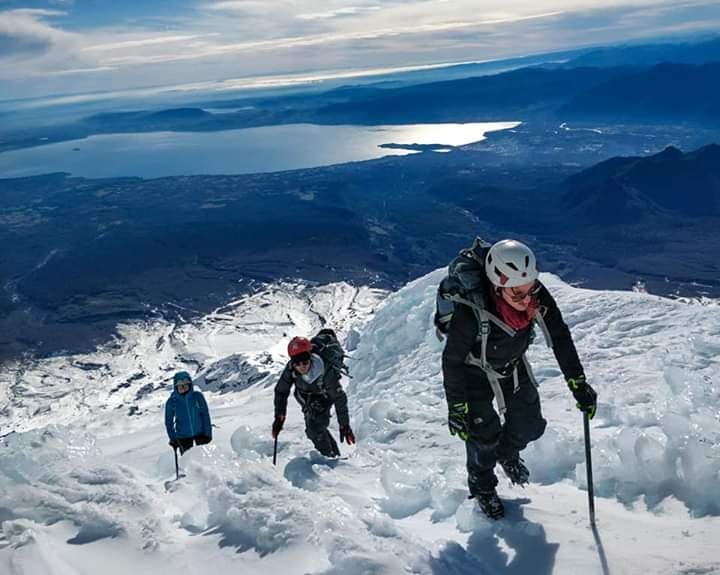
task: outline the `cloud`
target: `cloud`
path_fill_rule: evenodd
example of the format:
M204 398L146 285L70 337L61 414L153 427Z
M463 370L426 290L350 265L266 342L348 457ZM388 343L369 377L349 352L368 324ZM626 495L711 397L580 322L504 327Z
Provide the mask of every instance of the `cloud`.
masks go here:
M201 38L208 35L164 35L162 36L146 37L119 41L110 43L85 46L82 50L84 52L92 52L111 51L142 47L155 46L165 44L182 43Z
M44 22L42 18L52 16L61 16L65 13L56 11L35 9L21 9L0 12L0 58L22 58L35 56L49 52L55 47L66 46L72 42L72 35L57 29Z
M355 31L349 30L332 33L258 40L235 43L210 43L193 45L191 49L162 53L143 53L109 56L106 62L110 65L132 65L193 60L270 50L291 50L297 48L337 44L346 44L357 41L378 40L407 36L422 35L502 24L508 24L531 20L558 16L560 12L533 14L525 16L496 15L491 19L467 20L417 24L384 28L373 28Z
M328 11L305 13L298 14L296 17L301 20L318 20L329 19L353 16L361 14L364 12L372 12L381 10L381 7L376 5L369 6L351 6Z
M241 77L326 72L493 59L584 46L646 38L662 33L720 28L720 3L714 0L521 0L506 2L494 0L346 0L174 0L171 13L167 13L170 2L148 3L132 0L117 5L119 12L103 12L99 27L97 9L88 15L89 5L79 2L65 12L47 9L48 1L22 0L45 9L0 11L0 57L23 58L24 66L0 66L0 75L5 85L34 86L35 93L52 89L50 78L57 78L58 91L66 94L68 78L73 77L72 91L132 88L150 85L214 82Z
M99 67L75 68L45 72L45 76L71 76L85 74L95 74L117 70L117 68L112 66L97 66Z
M67 12L63 11L46 9L36 8L21 8L10 11L5 12L12 15L19 16L39 17L44 17L67 16Z

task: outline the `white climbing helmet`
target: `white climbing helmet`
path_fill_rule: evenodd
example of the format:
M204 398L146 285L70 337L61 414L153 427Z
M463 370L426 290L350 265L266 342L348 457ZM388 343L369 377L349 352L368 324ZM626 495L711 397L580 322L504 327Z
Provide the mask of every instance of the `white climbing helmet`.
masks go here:
M531 282L537 279L539 274L537 268L535 254L525 245L517 240L505 239L494 243L486 255L485 267L488 278L496 287L517 287Z

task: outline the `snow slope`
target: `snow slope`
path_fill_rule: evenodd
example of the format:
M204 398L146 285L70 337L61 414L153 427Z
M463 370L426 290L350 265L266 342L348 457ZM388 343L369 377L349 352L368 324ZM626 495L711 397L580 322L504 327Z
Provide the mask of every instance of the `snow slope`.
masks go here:
M499 489L509 516L498 523L484 519L466 498L463 443L448 434L440 370L441 343L435 338L431 318L440 269L391 295L339 285L318 288L284 285L240 300L191 325L126 325L119 340L93 354L4 367L0 378L0 421L5 437L0 448L0 574L205 573L226 569L242 573L396 574L595 573L720 574L720 357L720 306L677 302L633 292L598 292L574 288L551 276L542 277L560 303L601 403L592 427L598 529L588 528L581 419L550 352L539 337L531 353L548 423L548 432L525 452L533 483L521 490L501 478ZM347 458L331 462L314 452L304 436L301 412L291 399L286 427L280 436L277 468L271 465L272 386L282 365L283 348L291 335L311 333L325 323L341 327L353 350L348 395L358 446L344 449ZM174 462L164 434L161 412L172 373L181 367L199 375L217 426L213 445L193 449L180 459L185 477L174 483Z

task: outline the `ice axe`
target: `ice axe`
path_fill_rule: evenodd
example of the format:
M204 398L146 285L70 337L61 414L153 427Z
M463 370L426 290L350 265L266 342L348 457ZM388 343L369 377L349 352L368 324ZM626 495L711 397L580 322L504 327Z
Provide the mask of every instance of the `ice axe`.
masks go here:
M177 452L177 447L173 447L174 452L174 456L176 472L176 480L179 480L180 476L179 471L178 457Z
M583 412L584 434L585 449L588 497L590 525L595 528L594 490L593 485L592 467L590 438L589 419L587 412Z

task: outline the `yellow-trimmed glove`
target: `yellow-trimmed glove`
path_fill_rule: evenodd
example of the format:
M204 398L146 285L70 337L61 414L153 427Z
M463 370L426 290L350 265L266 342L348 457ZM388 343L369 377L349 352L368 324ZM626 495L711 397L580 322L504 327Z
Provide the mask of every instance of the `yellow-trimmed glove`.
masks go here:
M577 403L576 405L578 409L588 414L588 419L592 419L595 415L597 407L597 394L592 387L588 384L584 375L581 375L576 378L571 378L566 381Z
M449 412L448 415L448 424L450 433L454 436L457 435L461 440L466 441L469 436L469 431L467 417L469 410L468 402L457 402L448 405Z

